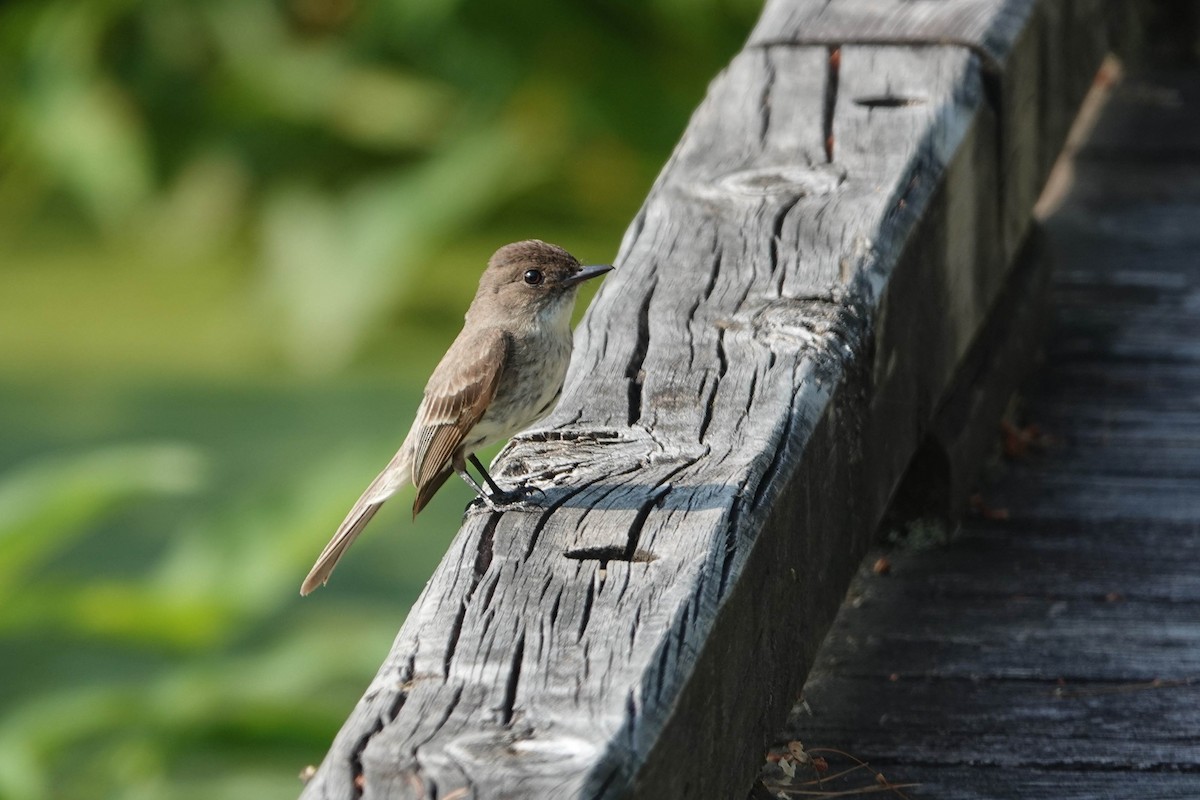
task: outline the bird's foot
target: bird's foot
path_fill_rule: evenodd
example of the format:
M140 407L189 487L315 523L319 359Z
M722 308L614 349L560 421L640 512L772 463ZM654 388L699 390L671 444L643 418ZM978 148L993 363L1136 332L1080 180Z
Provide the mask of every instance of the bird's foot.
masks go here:
M479 494L477 500L494 512L499 513L525 503L529 502L534 505L538 504L532 501L535 494L539 500L545 500L545 493L537 487L527 484L522 484L510 490L492 491L486 494Z

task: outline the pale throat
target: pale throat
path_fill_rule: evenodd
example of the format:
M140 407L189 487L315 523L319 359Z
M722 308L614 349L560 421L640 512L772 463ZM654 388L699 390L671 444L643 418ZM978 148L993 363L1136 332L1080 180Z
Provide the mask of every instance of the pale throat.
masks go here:
M571 291L556 297L550 302L540 308L533 315L523 315L515 321L518 328L527 333L543 335L552 334L569 334L572 314L574 308L575 292Z

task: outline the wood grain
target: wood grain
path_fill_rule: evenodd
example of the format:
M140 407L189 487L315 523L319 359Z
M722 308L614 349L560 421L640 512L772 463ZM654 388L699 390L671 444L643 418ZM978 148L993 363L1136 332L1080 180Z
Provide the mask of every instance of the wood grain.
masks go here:
M852 44L927 46L952 44L969 49L980 57L986 97L999 119L997 146L1004 169L999 176L1003 215L1001 244L1008 259L1012 260L1028 229L1030 204L1040 194L1048 168L1053 164L1081 102L1092 85L1100 59L1119 42L1132 20L1125 3L1102 0L1061 0L1052 3L1033 0L952 0L945 2L898 0L829 0L825 2L770 1L749 40L750 46L809 45L818 44L833 47Z
M499 456L493 471L507 479L528 479L545 493L539 506L496 514L474 507L402 629L391 652L305 791L304 797L732 797L748 788L766 737L787 711L893 489L924 437L955 372L1004 286L1034 197L1003 176L1038 171L1043 149L1058 146L1044 126L1025 137L1006 133L976 49L959 46L787 45L749 46L715 81L626 236L616 263L577 334L577 349L560 406L540 429L521 435ZM998 53L1037 32L1045 16L1027 13L993 41ZM1095 69L1066 59L1092 57L1073 49L1053 51L1062 69ZM1014 98L1030 90L1036 69L1013 79ZM1014 100L1017 115L1035 113ZM1084 13L1071 24L1097 23Z

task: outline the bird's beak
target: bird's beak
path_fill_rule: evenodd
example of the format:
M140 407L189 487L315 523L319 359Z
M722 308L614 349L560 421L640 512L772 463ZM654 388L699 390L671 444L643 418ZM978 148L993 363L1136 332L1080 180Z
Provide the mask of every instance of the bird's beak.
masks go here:
M579 271L562 281L560 285L567 286L573 286L606 273L614 268L610 265L590 265L586 266L582 266Z

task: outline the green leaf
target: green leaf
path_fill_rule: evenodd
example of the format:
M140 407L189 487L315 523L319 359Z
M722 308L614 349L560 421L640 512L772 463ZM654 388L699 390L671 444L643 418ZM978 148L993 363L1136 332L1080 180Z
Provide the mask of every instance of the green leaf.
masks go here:
M177 494L195 490L201 484L203 461L195 448L183 444L159 443L113 447L78 455L47 458L0 475L0 547L5 555L0 561L0 606L4 603L4 595L14 593L35 568L59 552L122 503L147 494Z

